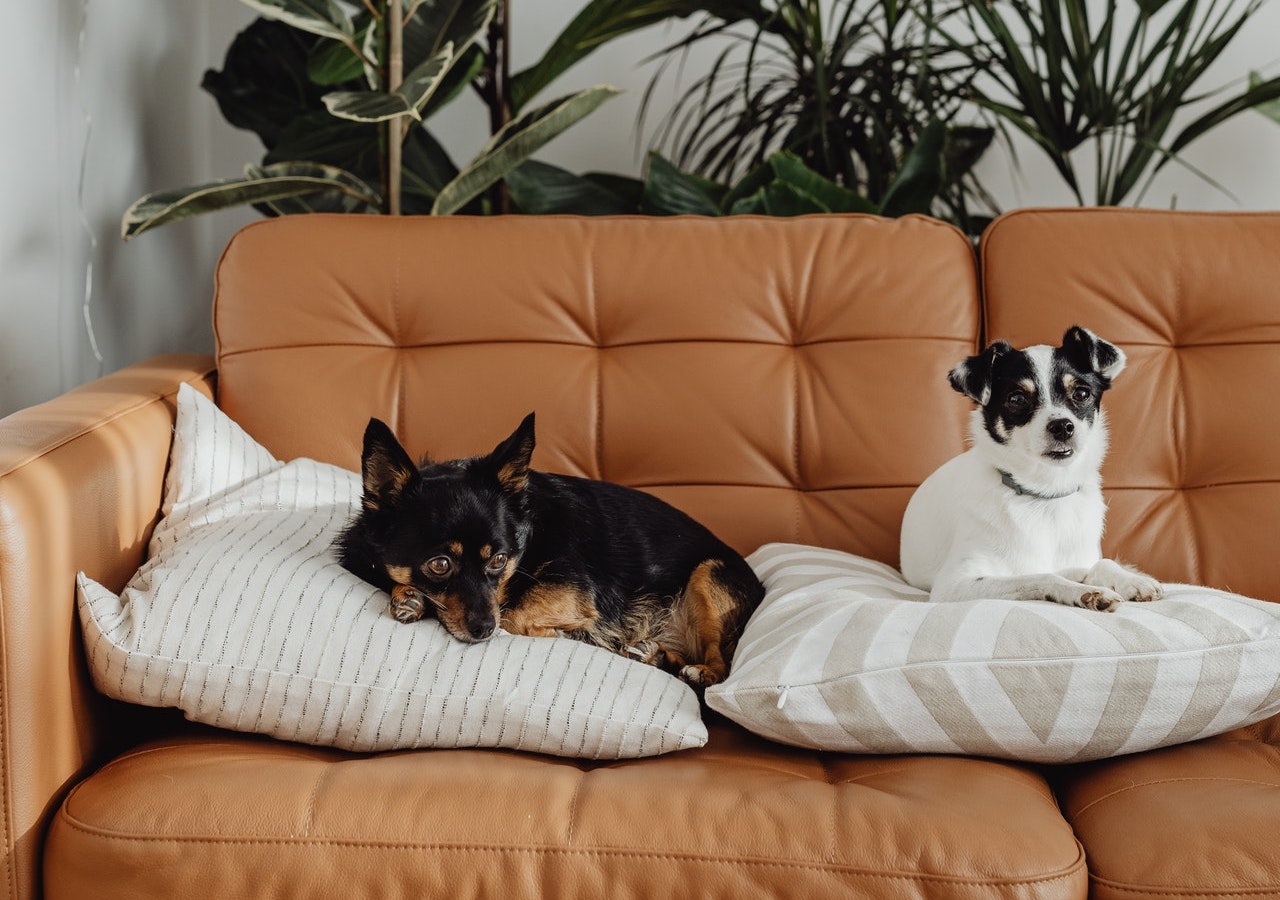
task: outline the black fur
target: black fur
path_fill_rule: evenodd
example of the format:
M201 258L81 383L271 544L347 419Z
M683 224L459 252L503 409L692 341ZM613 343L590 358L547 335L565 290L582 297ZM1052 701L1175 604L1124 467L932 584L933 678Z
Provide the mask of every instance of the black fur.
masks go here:
M489 455L415 466L387 426L373 418L366 429L362 463L365 490L360 513L337 540L342 566L392 595L393 603L421 595L420 609L397 617L408 620L423 612L434 613L454 637L471 642L489 638L498 624L519 634L563 634L670 667L696 685L721 680L746 620L759 603L764 590L743 558L689 516L649 494L610 483L530 470L535 418L531 414ZM716 622L706 622L709 605L717 607ZM703 602L709 592L718 602Z

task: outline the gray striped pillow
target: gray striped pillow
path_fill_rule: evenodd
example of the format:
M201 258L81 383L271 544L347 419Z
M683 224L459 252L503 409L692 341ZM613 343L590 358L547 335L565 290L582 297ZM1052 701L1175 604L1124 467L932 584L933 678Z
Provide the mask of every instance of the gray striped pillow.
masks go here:
M478 646L457 642L433 619L402 626L387 613L387 596L339 567L330 547L360 501L357 473L304 459L280 463L196 390L181 389L163 513L149 546L149 559L119 596L81 574L79 604L89 664L97 688L113 698L145 705L180 708L193 721L300 742L367 751L414 747L502 747L594 759L645 756L704 745L707 736L696 698L687 685L657 669L569 639L499 635Z
M1209 736L1280 713L1280 605L1201 587L1168 584L1166 599L1150 604L1128 603L1111 615L1045 602L989 600L934 604L886 565L839 552L795 545L769 544L748 558L767 588L765 600L745 628L727 681L707 690L708 706L765 737L804 747L862 753L961 753L1042 762L1081 761L1140 751Z

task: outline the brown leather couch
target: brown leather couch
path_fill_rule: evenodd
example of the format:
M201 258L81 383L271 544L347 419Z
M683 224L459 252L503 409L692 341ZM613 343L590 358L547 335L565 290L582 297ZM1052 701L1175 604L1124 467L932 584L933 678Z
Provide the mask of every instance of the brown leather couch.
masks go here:
M1109 397L1113 444L1104 474L1111 509L1106 549L1166 580L1196 581L1280 601L1280 215L1023 210L998 220L977 250L951 227L924 218L670 219L292 217L253 224L234 237L218 269L215 316L218 356L169 356L127 368L0 422L0 841L5 895L13 898L608 897L1230 897L1280 895L1280 727L1275 719L1194 744L1085 765L1046 767L955 756L866 757L799 751L770 743L712 716L707 747L652 759L604 763L486 750L351 754L188 725L172 712L131 708L98 697L86 675L72 590L77 569L118 591L139 565L158 514L177 384L197 384L280 458L306 455L356 468L363 425L371 414L390 420L415 452L458 455L491 448L530 408L538 411L537 467L614 480L648 489L695 514L743 551L773 540L823 544L895 563L900 517L915 484L963 446L967 405L945 385L944 372L992 336L1023 344L1054 340L1077 322L1122 345L1132 363Z

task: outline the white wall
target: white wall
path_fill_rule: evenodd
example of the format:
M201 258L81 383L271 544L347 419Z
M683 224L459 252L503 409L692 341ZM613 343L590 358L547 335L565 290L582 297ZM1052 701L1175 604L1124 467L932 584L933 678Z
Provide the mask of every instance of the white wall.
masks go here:
M43 400L101 373L160 352L212 349L209 307L214 263L232 231L255 216L242 211L220 213L164 227L124 245L118 234L121 212L144 192L238 174L243 163L261 158L256 138L225 125L214 101L197 86L205 69L218 66L232 37L254 14L233 0L52 0L5 6L11 39L0 59L0 78L8 86L0 105L0 324L0 414ZM660 27L615 42L568 73L547 95L606 81L627 90L539 155L575 171L600 170L638 175L644 151L636 146L635 115L651 70L638 63L681 31L680 26ZM1280 209L1280 126L1249 112L1188 149L1187 160L1217 178L1234 198L1175 166L1167 167L1145 199L1146 205L1201 209ZM1055 176L1032 149L1023 148L1019 174L1002 154L990 154L982 169L1004 206L1071 202ZM514 65L518 69L532 62L581 6L582 0L521 0L513 4ZM1280 33L1280 2L1265 5L1206 84L1219 85L1252 68L1280 75L1274 35ZM459 161L476 151L486 136L478 105L463 101L440 121L441 136ZM89 309L96 352L83 312ZM86 305L86 273L93 275Z

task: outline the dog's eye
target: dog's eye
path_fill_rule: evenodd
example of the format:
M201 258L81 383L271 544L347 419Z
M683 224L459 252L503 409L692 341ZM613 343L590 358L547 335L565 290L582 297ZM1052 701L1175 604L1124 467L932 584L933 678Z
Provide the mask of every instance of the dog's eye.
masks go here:
M1074 403L1079 404L1085 404L1093 397L1091 389L1081 386L1076 386L1071 393L1071 398Z
M1005 407L1011 411L1018 412L1025 410L1030 403L1029 399L1025 393L1021 391L1016 391L1009 394L1006 398L1004 403Z
M427 573L433 575L441 577L445 576L451 573L453 568L452 560L448 557L444 556L440 556L429 559L426 563L424 567Z
M491 573L496 573L500 572L505 568L509 558L507 554L503 552L499 552L492 555L485 568Z

